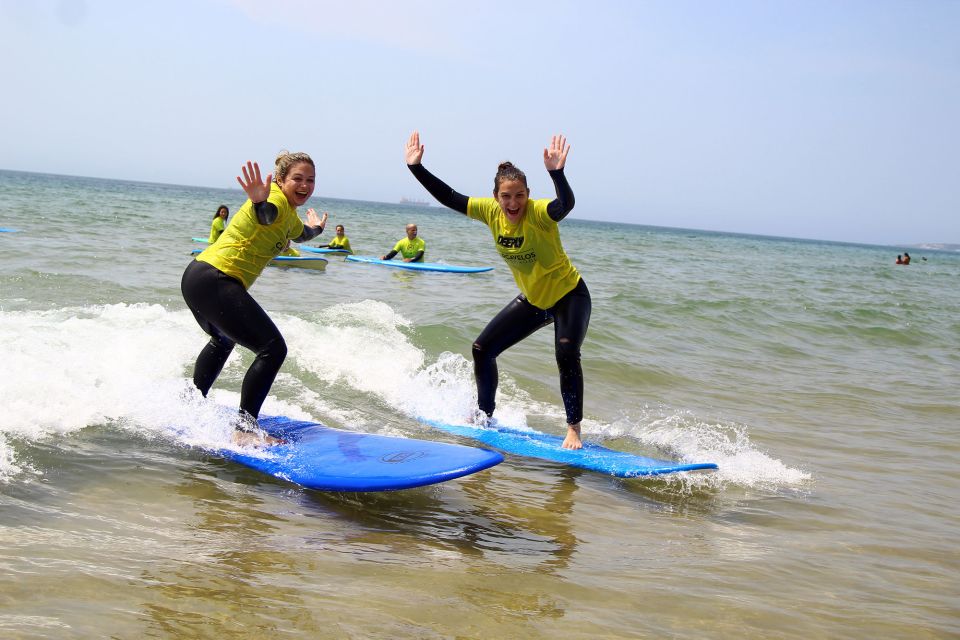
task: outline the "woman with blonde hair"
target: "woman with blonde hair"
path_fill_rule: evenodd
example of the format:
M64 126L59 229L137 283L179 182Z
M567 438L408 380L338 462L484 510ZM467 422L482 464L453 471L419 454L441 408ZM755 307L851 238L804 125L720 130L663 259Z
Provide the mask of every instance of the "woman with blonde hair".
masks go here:
M205 397L237 343L257 354L242 382L236 441L245 444L272 440L257 426L257 417L287 352L285 341L274 323L248 291L270 260L279 255L288 241L305 242L321 234L328 218L326 211L320 218L313 209L308 209L306 225L298 216L297 209L311 197L315 186L315 165L308 154L281 152L276 161L275 172L262 181L259 165L248 161L237 180L249 198L235 215L233 220L216 243L212 244L187 266L182 278L181 289L185 300L198 323L211 338L197 357L192 381Z

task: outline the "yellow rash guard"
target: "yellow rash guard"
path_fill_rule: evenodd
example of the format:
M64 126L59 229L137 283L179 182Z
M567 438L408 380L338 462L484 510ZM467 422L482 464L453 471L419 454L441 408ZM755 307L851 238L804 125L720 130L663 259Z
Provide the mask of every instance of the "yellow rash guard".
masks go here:
M279 255L288 240L299 237L304 232L304 224L297 215L296 208L291 206L277 184L272 182L268 201L276 206L278 213L276 220L270 225L259 224L253 204L249 199L245 202L217 242L211 245L199 255L196 259L210 264L224 273L238 280L249 289L271 259Z
M225 224L224 219L219 216L213 219L209 236L208 241L211 244L217 241L217 240L223 232L225 228Z
M404 238L397 242L393 249L393 251L400 253L406 260L414 257L421 251L425 251L425 241L417 236L412 241L408 238Z
M562 247L558 225L546 212L551 199L528 200L524 213L516 225L508 221L499 204L494 198L478 198L470 197L467 206L467 216L484 222L490 229L498 251L513 273L517 285L530 303L541 309L550 309L567 293L576 287L580 279L580 275L569 259Z
M328 245L328 248L335 249L344 249L353 254L349 240L345 235L342 240L335 235Z

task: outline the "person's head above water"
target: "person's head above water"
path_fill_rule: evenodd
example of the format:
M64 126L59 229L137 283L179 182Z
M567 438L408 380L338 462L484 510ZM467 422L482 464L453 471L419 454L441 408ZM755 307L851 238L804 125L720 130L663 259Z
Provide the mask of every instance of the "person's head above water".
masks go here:
M312 195L315 185L316 170L314 162L308 154L301 152L292 153L282 150L278 155L275 162L274 179L292 206L298 207L304 204Z
M226 219L229 214L229 208L225 205L221 204L218 208L215 214L214 218L221 217Z
M406 224L406 234L408 239L412 240L417 236L418 232L418 228L416 224Z

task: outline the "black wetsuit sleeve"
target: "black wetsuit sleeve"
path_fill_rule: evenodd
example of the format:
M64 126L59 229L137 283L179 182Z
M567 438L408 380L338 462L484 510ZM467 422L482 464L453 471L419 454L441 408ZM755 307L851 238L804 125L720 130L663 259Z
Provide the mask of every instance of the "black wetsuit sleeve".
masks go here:
M549 203L547 209L548 214L555 222L559 222L564 219L569 212L574 208L575 202L574 195L564 174L563 169L557 169L548 171L554 183L557 198Z
M254 204L254 209L258 222L263 225L269 225L276 221L279 212L276 206L268 201L257 203ZM304 225L304 229L300 236L292 240L299 243L309 241L322 233L324 227Z
M304 229L301 235L293 240L299 243L306 242L320 235L323 231L323 226L311 226L305 224Z
M464 214L467 213L468 196L458 193L434 175L424 168L422 164L407 165L409 170L434 198L436 198L442 205Z
M395 250L391 250L391 251L384 255L383 260L390 260L394 258L397 254L398 252Z
M254 209L258 222L263 225L270 225L277 219L279 212L276 206L268 201L258 203L254 203Z
M411 260L411 262L420 262L422 261L425 254L425 252L423 251L419 251Z

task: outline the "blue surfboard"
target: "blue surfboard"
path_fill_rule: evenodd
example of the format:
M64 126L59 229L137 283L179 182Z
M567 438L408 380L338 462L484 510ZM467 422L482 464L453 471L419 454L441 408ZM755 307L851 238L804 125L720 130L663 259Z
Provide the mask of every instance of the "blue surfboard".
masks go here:
M0 233L14 233L19 231L16 229L8 228L4 228L0 227Z
M191 237L192 241L202 243L209 243L209 239L207 238L195 237Z
M497 426L485 427L447 424L423 419L424 423L450 433L467 437L508 453L547 460L623 478L660 475L684 471L719 469L716 463L686 463L656 459L611 449L585 441L581 450L562 449L563 437L536 431Z
M346 249L338 248L315 247L304 245L300 245L296 248L301 251L306 252L322 254L340 254L344 255L352 253Z
M336 429L320 424L278 416L259 418L259 424L270 435L282 439L286 443L256 449L256 454L240 450L221 449L216 454L267 474L311 489L358 492L399 490L442 482L474 473L499 464L504 458L500 453L485 449L413 439L360 433Z
M367 263L410 270L443 272L454 273L477 273L491 271L494 267L476 267L452 265L437 263L422 262L418 263L410 262L404 262L401 260L383 260L368 256L360 256L350 255L346 257L347 261Z

